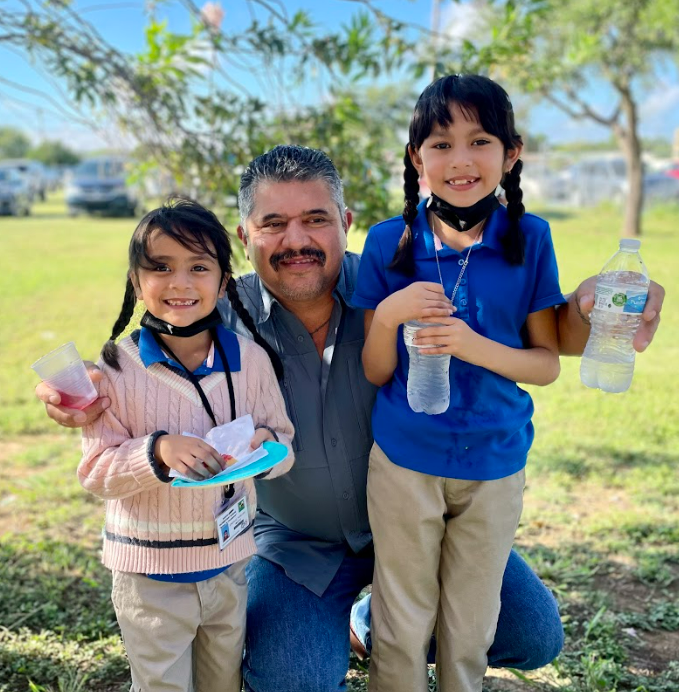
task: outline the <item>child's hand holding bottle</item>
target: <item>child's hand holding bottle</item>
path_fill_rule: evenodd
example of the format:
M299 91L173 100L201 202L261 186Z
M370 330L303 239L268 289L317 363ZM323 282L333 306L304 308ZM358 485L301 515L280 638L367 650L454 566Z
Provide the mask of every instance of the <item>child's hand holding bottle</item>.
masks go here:
M173 469L182 475L193 480L203 480L213 476L226 468L226 460L211 446L201 439L195 437L180 435L162 435L155 441L154 454L157 461L166 466Z
M413 345L419 348L425 348L428 355L439 355L446 354L471 363L478 354L482 337L469 326L464 320L453 317L440 318L440 325L425 327L417 331L413 338Z
M393 293L383 300L378 306L375 313L375 319L390 328L395 329L400 325L413 320L417 320L428 323L438 323L440 318L449 317L455 310L449 298L445 295L443 287L437 283L420 281L411 284L405 288Z

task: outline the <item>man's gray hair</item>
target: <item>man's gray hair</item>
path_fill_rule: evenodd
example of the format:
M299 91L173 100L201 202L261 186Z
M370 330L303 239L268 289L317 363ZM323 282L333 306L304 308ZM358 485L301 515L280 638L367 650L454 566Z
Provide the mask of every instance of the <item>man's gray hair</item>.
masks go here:
M255 158L247 167L241 177L238 198L238 204L243 228L246 229L245 222L253 213L255 195L258 185L262 182L308 182L322 179L327 185L333 199L339 210L343 225L345 224L345 206L342 181L336 168L331 159L323 151L296 145L278 145L269 151Z

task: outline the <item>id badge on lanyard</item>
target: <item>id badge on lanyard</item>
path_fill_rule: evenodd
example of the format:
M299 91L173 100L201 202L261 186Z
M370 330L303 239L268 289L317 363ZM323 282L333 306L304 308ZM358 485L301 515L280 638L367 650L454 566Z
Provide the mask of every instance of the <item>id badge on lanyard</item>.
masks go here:
M248 511L247 491L243 489L237 493L233 493L230 497L224 499L215 509L215 516L216 528L219 541L220 550L222 550L236 538L249 529L252 523L249 518Z

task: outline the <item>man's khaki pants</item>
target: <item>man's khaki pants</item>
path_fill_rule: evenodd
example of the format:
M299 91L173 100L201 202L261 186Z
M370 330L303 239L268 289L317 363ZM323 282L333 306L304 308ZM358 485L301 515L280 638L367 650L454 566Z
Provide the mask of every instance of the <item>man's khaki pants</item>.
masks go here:
M522 509L524 470L503 479L488 481L467 481L438 477L412 471L393 464L375 444L371 450L368 483L368 509L375 547L376 561L372 594L372 648L369 683L369 692L427 692L427 654L432 633L436 625L438 689L442 692L481 692L483 678L487 665L487 652L493 641L498 620L502 579Z
M245 635L247 588L245 574L247 559L234 564L218 576L201 582L184 584L155 581L144 575L122 572L113 572L112 599L123 638L131 670L132 680L131 692L240 692L242 659Z

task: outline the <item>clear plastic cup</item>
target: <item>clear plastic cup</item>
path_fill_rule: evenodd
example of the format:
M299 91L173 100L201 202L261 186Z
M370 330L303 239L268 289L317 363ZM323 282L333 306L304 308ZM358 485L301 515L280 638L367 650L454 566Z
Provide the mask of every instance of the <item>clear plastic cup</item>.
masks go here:
M47 354L35 362L31 367L45 383L60 394L62 406L77 409L83 409L92 403L98 398L98 394L90 378L84 363L77 351L74 342L69 342Z

